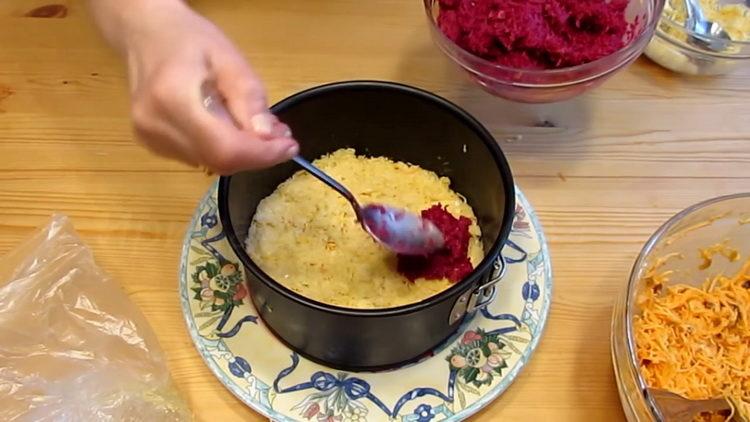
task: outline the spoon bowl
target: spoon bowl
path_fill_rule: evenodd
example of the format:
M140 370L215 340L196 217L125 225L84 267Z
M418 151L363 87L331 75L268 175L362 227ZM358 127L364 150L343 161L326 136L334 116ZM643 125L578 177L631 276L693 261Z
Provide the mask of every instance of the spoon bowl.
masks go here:
M692 400L666 390L658 389L648 388L647 393L661 417L666 422L689 422L693 421L696 415L702 412L732 411L733 407L731 403L725 398L719 398L703 400Z
M377 204L368 204L362 210L362 225L371 236L398 254L411 255L426 255L444 246L444 237L440 230L431 222L401 209Z
M685 0L685 4L687 15L687 19L685 23L687 29L693 32L695 35L689 37L688 42L696 47L709 50L715 52L725 51L732 39L719 23L708 20L705 16L700 5L697 0Z

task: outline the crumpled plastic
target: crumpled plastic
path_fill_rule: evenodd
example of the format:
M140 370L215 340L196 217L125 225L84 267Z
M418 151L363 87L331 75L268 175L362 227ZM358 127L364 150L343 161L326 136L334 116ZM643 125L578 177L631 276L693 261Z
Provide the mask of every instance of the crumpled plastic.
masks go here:
M97 266L91 252L78 236L66 216L58 215L52 217L48 224L0 260L0 421L192 421L192 414L172 383L163 354L153 331L143 316L118 285Z

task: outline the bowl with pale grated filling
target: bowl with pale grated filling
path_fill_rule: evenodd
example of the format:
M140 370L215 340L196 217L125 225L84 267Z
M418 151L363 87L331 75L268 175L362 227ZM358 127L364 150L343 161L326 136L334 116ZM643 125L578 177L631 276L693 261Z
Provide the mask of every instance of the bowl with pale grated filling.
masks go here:
M351 370L385 369L415 361L449 338L465 319L493 300L504 266L500 252L509 234L515 207L515 190L509 166L495 139L479 122L455 104L428 92L401 84L373 81L352 81L316 87L294 95L274 106L273 110L301 142L301 154L349 188L361 203L385 203L420 215L440 228L446 240L444 248L428 256L399 256L384 248L363 231L347 201L291 162L260 171L240 173L220 178L218 198L220 218L230 245L243 265L252 301L264 322L283 342L302 355L334 367Z
M750 192L711 199L690 207L671 218L651 237L636 260L627 288L615 305L612 324L612 356L623 408L629 421L657 421L665 419L659 404L648 392L648 388L666 390L688 399L699 400L726 397L731 405L721 412L702 412L692 416L694 421L728 421L750 416Z
M743 0L696 0L701 7L706 19L721 26L729 37L731 41L726 41L694 32L688 28L688 18L684 0L667 0L654 36L645 50L645 55L660 66L680 74L695 76L709 76L726 74L750 65L750 3Z

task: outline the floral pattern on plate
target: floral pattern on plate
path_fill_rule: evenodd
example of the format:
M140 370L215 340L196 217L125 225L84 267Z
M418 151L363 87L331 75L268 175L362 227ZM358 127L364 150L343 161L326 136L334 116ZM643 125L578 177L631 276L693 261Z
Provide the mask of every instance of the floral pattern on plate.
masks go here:
M307 360L285 346L270 333L256 314L250 302L238 260L227 243L218 218L215 184L200 203L185 238L180 269L180 297L189 332L198 350L213 373L230 391L251 408L275 421L360 422L375 421L434 422L463 420L497 398L513 381L529 359L542 335L550 305L552 282L550 261L542 229L530 205L521 192L517 189L517 207L510 237L503 251L508 271L500 283L497 300L467 320L453 337L422 361L390 371L354 373L337 371Z

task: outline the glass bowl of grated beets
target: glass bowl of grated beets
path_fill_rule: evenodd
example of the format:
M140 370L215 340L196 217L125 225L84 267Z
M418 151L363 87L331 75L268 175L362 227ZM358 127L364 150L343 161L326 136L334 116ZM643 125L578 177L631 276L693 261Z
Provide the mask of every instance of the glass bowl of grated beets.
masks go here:
M547 103L567 100L594 88L638 58L652 38L664 5L664 0L423 0L434 41L445 54L469 74L471 78L489 93L513 101L528 103Z

